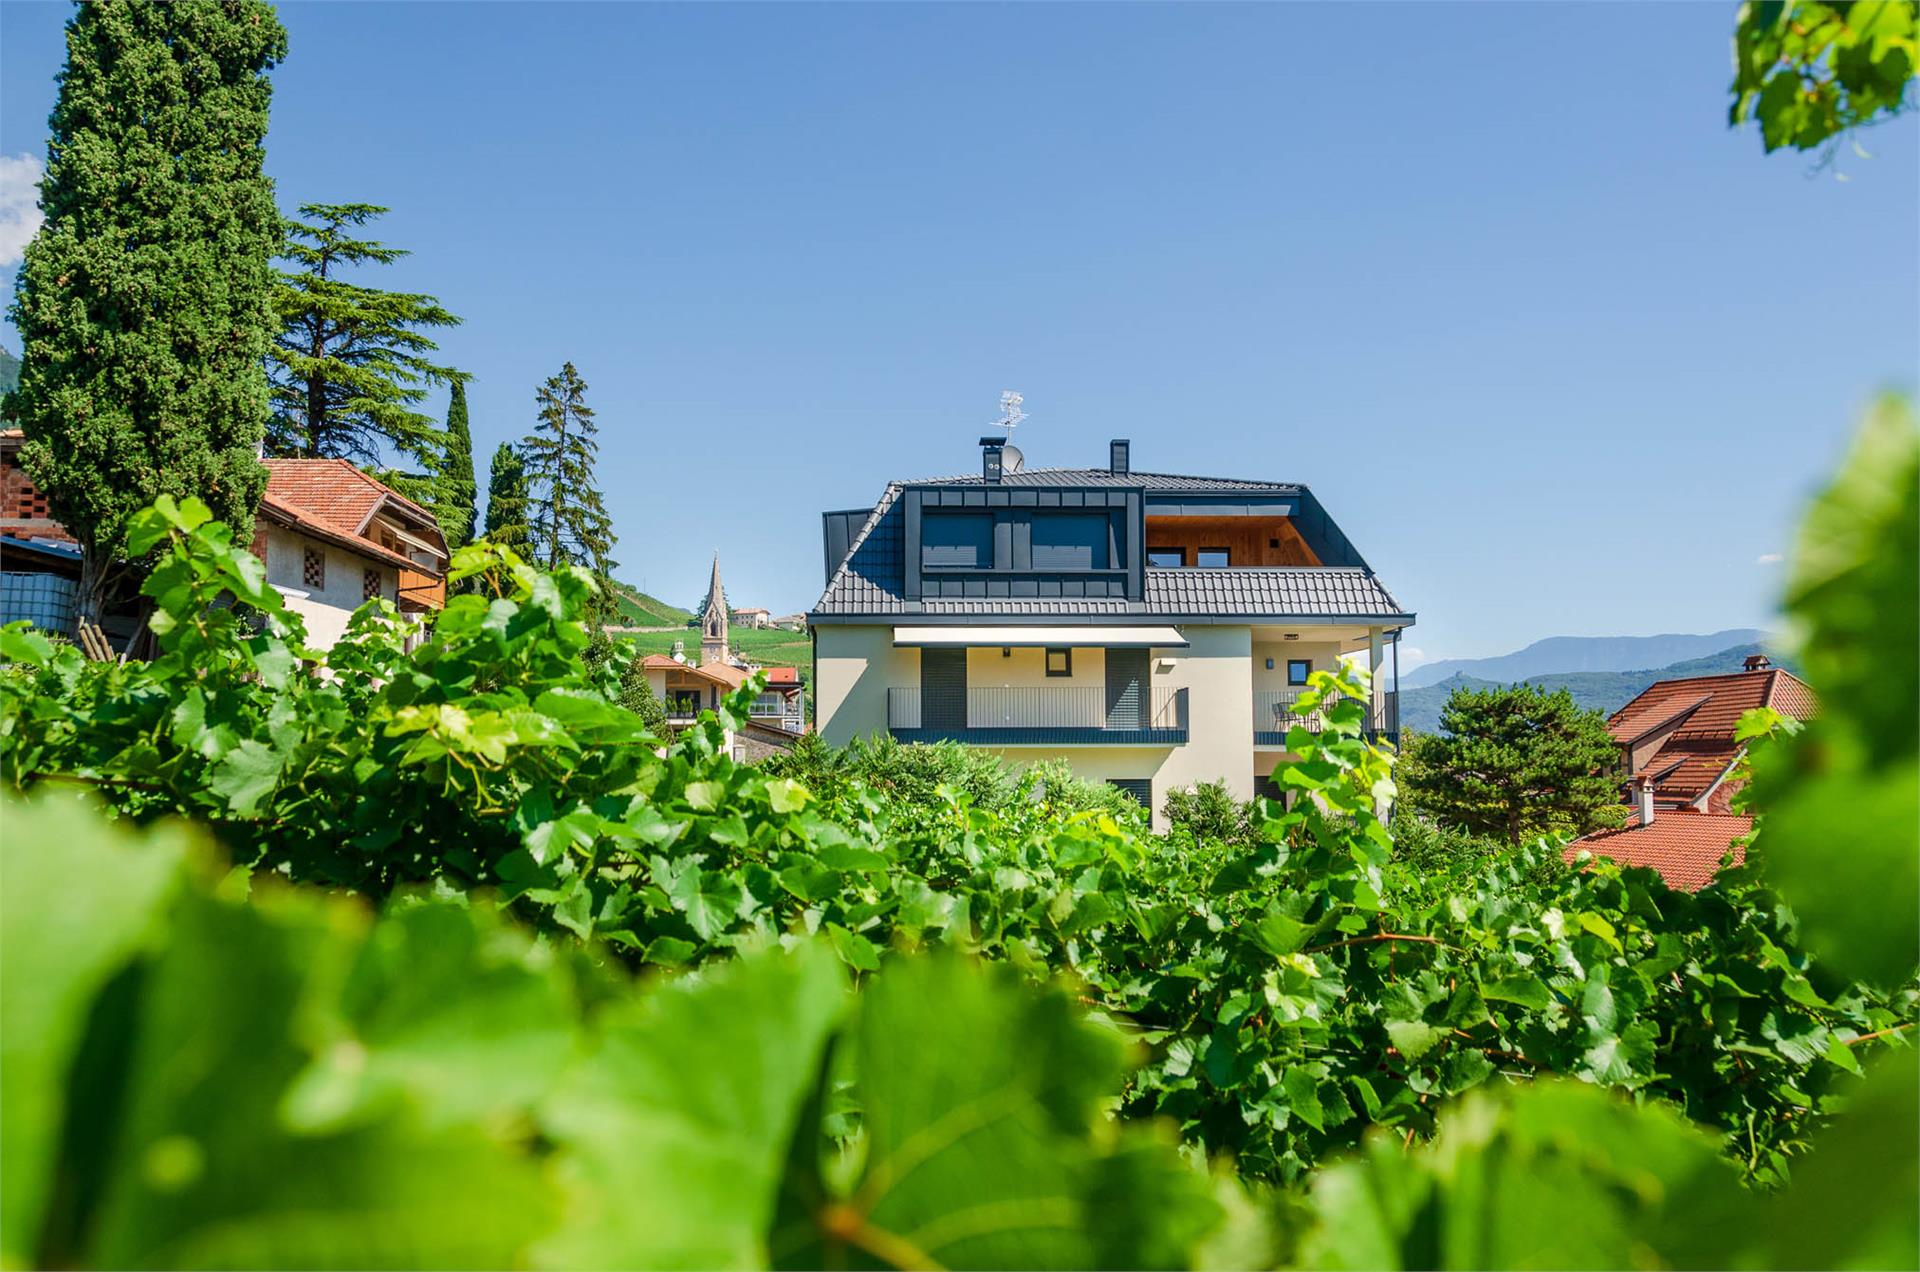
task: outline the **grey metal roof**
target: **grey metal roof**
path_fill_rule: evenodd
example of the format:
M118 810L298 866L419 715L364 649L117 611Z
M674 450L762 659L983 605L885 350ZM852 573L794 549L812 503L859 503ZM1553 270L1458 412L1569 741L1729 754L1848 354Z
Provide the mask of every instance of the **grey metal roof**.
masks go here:
M825 619L914 615L929 616L1208 618L1374 618L1396 620L1411 618L1372 573L1359 568L1146 569L1144 601L1062 598L1034 599L932 599L910 603L904 599L903 518L899 500L902 483L889 485L808 617Z
M1141 488L1149 490L1211 491L1260 491L1296 493L1301 489L1298 484L1133 471L1125 474L1115 474L1106 469L1051 467L1047 468L1024 468L1003 475L1000 484L1008 486L1077 486L1107 488ZM947 476L900 483L904 485L986 485L983 475L975 475Z

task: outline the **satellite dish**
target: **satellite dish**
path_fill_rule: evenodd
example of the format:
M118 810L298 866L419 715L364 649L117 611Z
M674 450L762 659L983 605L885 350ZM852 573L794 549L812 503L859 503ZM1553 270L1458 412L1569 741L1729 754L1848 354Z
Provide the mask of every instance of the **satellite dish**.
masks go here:
M1024 465L1024 456L1018 448L1009 443L1002 446L1002 474L1010 474L1020 471Z

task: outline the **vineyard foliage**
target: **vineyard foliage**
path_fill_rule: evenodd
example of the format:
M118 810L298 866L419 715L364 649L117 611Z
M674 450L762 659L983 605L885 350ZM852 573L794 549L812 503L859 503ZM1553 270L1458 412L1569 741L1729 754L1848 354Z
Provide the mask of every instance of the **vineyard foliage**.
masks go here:
M0 633L0 776L13 791L6 816L0 1250L10 1264L1176 1266L1195 1263L1408 1266L1912 1261L1913 1142L1861 1127L1912 1126L1912 1068L1882 1074L1915 1019L1913 913L1875 914L1911 877L1914 750L1866 672L1913 655L1914 426L1890 404L1808 523L1792 596L1807 631L1835 643L1825 714L1801 734L1760 742L1754 791L1764 817L1748 865L1694 896L1603 862L1567 870L1551 842L1483 854L1401 853L1379 811L1393 794L1392 757L1363 736L1359 682L1322 674L1327 729L1289 738L1298 758L1276 776L1293 797L1232 813L1201 796L1170 835L1057 768L1012 775L964 750L876 745L850 755L809 751L769 770L734 764L721 742L756 686L669 742L618 703L620 667L584 663L586 574L537 572L494 544L462 549L456 571L471 581L414 651L398 614L372 602L332 651L312 651L249 555L197 505L163 503L138 521L162 655L150 664L98 664L17 625ZM1843 845L1884 871L1850 898L1816 878Z

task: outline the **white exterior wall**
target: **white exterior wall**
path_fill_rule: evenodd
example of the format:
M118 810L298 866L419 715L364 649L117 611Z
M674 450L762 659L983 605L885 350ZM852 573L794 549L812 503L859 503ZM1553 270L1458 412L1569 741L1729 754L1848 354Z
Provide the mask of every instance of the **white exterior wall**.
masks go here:
M815 710L816 725L824 741L842 747L855 739L887 731L887 687L917 687L919 683L918 650L895 648L891 626L822 625L816 628Z
M366 601L363 571L372 568L381 574L381 597L398 602L398 569L306 536L286 527L267 526L266 562L268 583L284 596L288 609L300 616L305 625L310 647L328 649L343 635L350 615ZM304 582L304 554L309 547L325 554L324 587L310 590Z
M1287 641L1275 642L1262 640L1252 646L1252 690L1258 692L1300 692L1303 687L1287 684L1287 660L1309 659L1313 671L1335 671L1339 665L1340 645L1336 642ZM1275 664L1270 671L1266 667L1268 658Z

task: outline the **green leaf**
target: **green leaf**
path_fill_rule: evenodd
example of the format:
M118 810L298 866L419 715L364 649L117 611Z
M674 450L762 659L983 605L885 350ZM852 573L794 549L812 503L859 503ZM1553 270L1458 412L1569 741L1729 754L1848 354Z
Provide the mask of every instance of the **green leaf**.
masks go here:
M1485 1000L1506 1002L1536 1010L1545 1011L1552 1006L1553 996L1547 986L1533 977L1508 977L1481 984L1481 995Z
M285 764L285 756L255 740L247 739L232 748L214 769L207 788L226 801L229 811L240 817L251 817L257 814L260 804L276 789Z
M718 781L697 781L688 783L684 794L689 806L698 811L710 812L715 811L720 807L726 796L726 784Z
M1408 1061L1417 1061L1436 1045L1447 1032L1444 1027L1417 1020L1387 1020L1385 1028L1394 1046Z
M68 1089L68 1076L93 1003L109 980L160 935L159 907L181 880L186 840L176 831L139 843L121 827L110 832L94 811L72 798L27 802L5 797L0 803L7 848L0 852L0 936L4 936L4 957L0 957L0 1167L6 1182L0 1193L0 1260L13 1267L42 1266L48 1259L36 1252L46 1203L55 1180L55 1158L70 1098L96 1102L103 1092Z
M771 810L778 814L799 813L812 794L804 784L788 779L775 779L768 782L766 788Z
M827 923L826 929L836 953L849 966L862 972L873 972L879 969L879 952L870 940L836 923Z
M639 1003L614 1009L597 1051L574 1068L546 1108L542 1123L561 1146L558 1175L566 1181L566 1220L538 1250L543 1263L566 1267L763 1267L786 1152L845 999L839 962L817 944L785 954L761 952L699 978L661 986Z
M837 844L822 848L816 854L816 858L822 866L836 871L869 873L887 870L890 863L886 854L871 849Z
M679 874L668 891L670 898L685 915L689 924L703 940L710 941L733 926L743 894L739 884L731 875L689 867Z

